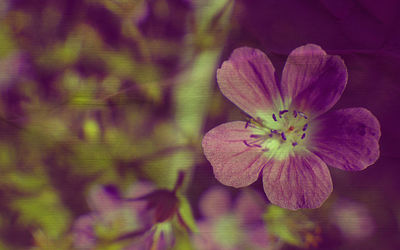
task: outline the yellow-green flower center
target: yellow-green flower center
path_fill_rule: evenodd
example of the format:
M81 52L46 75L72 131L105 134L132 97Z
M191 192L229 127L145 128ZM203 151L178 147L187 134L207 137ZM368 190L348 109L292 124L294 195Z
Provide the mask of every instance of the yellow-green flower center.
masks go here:
M252 119L247 122L245 128L250 129L252 133L249 138L243 141L246 146L258 148L270 157L281 158L285 158L289 154L304 145L309 128L307 115L305 113L295 110L289 110L285 109L278 112L260 116L255 119Z

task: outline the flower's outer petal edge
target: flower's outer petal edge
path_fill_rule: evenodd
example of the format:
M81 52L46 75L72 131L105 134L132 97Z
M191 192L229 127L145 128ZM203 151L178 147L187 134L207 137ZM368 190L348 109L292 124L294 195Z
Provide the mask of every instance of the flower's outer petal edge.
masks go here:
M275 80L275 70L267 55L257 49L246 47L242 47L234 50L228 60L224 62L221 67L217 70L217 81L220 89L224 96L249 115L255 118L257 117L257 113L261 111L266 112L269 110L276 110L282 103L279 89Z
M223 184L229 186L236 187L236 188L250 185L257 180L260 173L267 160L259 148L245 146L244 140L249 139L252 131L246 128L246 122L238 121L221 124L208 132L207 132L202 141L203 151L208 161L211 163L215 177Z
M315 121L317 131L312 135L311 150L330 166L349 171L360 171L375 163L379 157L380 153L379 146L379 140L381 136L380 124L377 118L368 110L364 108L347 108L330 112L319 117Z
M332 181L329 170L324 162L318 156L306 150L303 154L297 154L291 155L287 158L282 160L272 160L263 168L263 182L264 190L270 202L286 209L295 210L306 208L314 209L320 207L329 196L333 188Z
M282 97L286 106L292 106L294 109L309 113L311 117L315 117L326 112L338 101L346 86L348 78L347 68L343 60L338 56L328 55L320 46L312 44L307 44L293 50L289 55L283 70L281 85Z

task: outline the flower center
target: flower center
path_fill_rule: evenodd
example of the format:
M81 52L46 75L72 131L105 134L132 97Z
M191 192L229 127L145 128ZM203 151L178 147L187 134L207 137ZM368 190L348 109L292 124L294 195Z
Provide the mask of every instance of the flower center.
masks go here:
M303 144L306 137L308 126L308 118L306 113L295 110L288 110L284 109L276 113L272 113L270 117L251 119L246 123L245 128L253 130L250 137L242 142L249 147L255 147L259 148L264 152L269 152L273 154L288 152Z

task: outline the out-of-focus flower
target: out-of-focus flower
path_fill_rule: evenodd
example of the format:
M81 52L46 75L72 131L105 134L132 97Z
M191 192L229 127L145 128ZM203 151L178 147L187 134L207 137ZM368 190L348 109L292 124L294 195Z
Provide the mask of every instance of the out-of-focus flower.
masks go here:
M267 56L259 50L246 47L235 49L228 61L224 62L217 72L217 79L221 92L231 101L253 118L247 122L236 121L220 125L205 134L202 144L206 158L210 161L216 178L223 184L235 187L242 187L250 185L262 174L265 193L271 202L285 208L294 210L302 208L319 208L332 192L332 182L327 164L340 169L354 171L362 170L374 163L379 157L380 124L371 112L363 108L348 108L325 114L339 99L347 83L347 72L345 64L340 57L328 55L317 45L309 44L300 47L291 52L284 67L281 81L277 82L274 68Z
M140 182L133 185L129 190L126 196L135 198L124 198L119 195L117 190L113 187L108 186L96 187L90 193L88 202L92 210L90 214L81 216L75 223L73 228L74 242L74 246L79 249L94 249L98 246L114 244L122 244L123 249L131 250L138 249L152 249L157 250L166 249L174 244L174 230L172 220L176 218L182 227L187 231L191 230L184 218L180 213L180 207L181 203L176 193L182 183L183 175L179 175L177 183L174 190L156 189L150 184Z
M364 239L372 235L374 231L374 222L367 208L356 202L347 200L339 200L332 208L332 215L333 222L340 230L345 238L349 239L356 240Z
M250 190L246 190L242 191L232 205L230 193L222 188L212 188L204 195L200 201L200 209L204 218L198 224L199 232L193 235L193 243L196 249L203 250L218 250L249 249L266 249L270 246L269 241L269 237L266 226L263 222L262 217L265 205L259 194Z
M97 244L114 240L123 235L133 232L142 233L142 231L150 227L150 221L149 217L145 212L146 205L144 201L133 203L124 201L119 195L115 187L109 186L96 186L91 190L88 198L88 202L92 212L89 214L81 216L74 224L73 230L74 242L74 246L79 249L94 249ZM142 195L153 190L152 185L145 183L136 183L129 190L129 195Z
M2 89L10 85L11 84L26 71L28 67L27 65L27 61L26 56L25 56L21 53L19 53L15 52L5 57L0 59L0 89Z

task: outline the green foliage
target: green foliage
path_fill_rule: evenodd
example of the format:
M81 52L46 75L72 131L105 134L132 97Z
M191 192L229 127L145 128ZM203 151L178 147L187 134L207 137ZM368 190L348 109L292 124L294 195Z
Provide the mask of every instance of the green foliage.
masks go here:
M207 110L208 104L210 98L211 84L213 81L216 69L216 65L219 54L217 50L208 50L210 51L205 51L198 55L191 68L185 74L181 76L179 85L177 85L175 93L176 105L176 122L184 135L190 136L195 136L194 140L199 137L205 115Z
M196 233L198 230L196 222L192 212L192 209L189 202L184 196L180 195L179 198L180 205L179 206L179 210L178 212L182 218L184 222L189 228L193 233Z
M315 224L307 218L307 216L301 211L290 211L279 207L274 205L270 205L267 209L263 216L265 222L268 228L268 232L277 237L283 241L289 244L301 247L301 246L305 246L305 236L307 232L311 231L315 228Z
M12 40L10 28L4 23L0 23L0 57L3 57L8 54L15 49L16 46L15 45L13 40Z
M51 238L56 239L66 232L69 226L70 215L67 209L63 206L55 192L50 189L47 189L40 192L35 196L18 199L11 202L11 207L20 212L19 223L28 226L38 227L42 229L44 233Z

